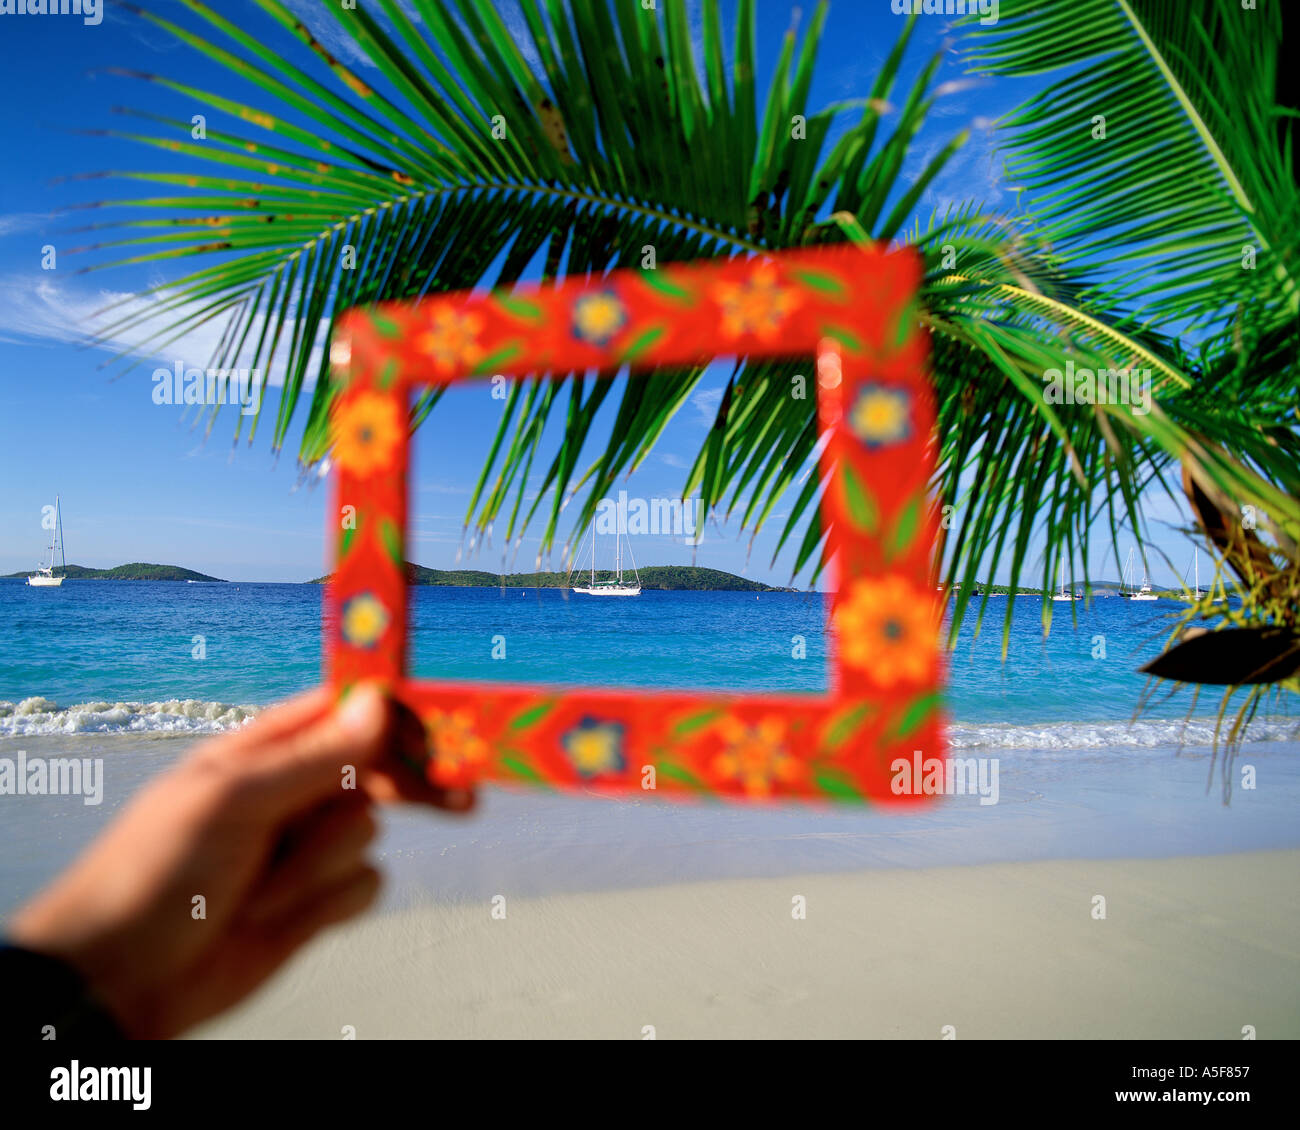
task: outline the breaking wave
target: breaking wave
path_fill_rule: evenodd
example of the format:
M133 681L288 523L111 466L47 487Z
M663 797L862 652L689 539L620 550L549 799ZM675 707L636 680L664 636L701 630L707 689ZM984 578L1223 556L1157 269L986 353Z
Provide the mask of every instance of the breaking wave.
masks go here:
M259 708L191 699L154 702L121 702L93 701L65 707L38 695L15 703L0 700L0 738L45 734L166 732L204 734L236 729L255 716ZM1060 722L1024 724L952 722L947 731L952 749L1085 750L1115 748L1160 748L1213 745L1216 725L1211 717L1188 720L1141 719L1135 722ZM1257 719L1248 728L1245 741L1300 741L1300 719L1289 717Z
M95 701L64 707L37 695L17 703L0 701L0 738L45 734L166 732L189 733L214 733L238 728L256 713L256 708L196 700L172 700L152 703Z
M1080 750L1110 748L1146 748L1213 745L1215 740L1215 720L1202 718L1171 720L1142 719L1132 722L1067 722L1021 725L952 723L947 731L952 749L992 748L1036 750ZM1292 718L1254 720L1247 729L1244 740L1249 742L1299 740L1300 720ZM1222 728L1225 735L1230 727L1229 719Z

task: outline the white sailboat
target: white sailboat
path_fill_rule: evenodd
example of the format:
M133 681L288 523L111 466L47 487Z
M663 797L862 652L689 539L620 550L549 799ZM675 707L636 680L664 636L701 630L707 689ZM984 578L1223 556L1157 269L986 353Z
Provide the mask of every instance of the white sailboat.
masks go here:
M1213 588L1215 583L1211 582L1211 590L1205 593L1200 589L1199 576L1199 546L1194 551L1194 582L1193 599L1199 602L1208 597L1213 604L1225 603L1227 598L1222 591L1216 593Z
M1136 592L1132 594L1131 599L1135 601L1156 601L1158 598L1152 591L1146 572L1144 564L1144 571L1141 585Z
M1081 599L1080 595L1071 591L1067 592L1065 585L1064 574L1064 566L1062 562L1062 570L1059 591L1053 594L1051 598L1053 602L1074 602Z
M61 586L65 578L62 574L55 577L53 570L57 551L61 568L66 568L61 531L60 497L56 495L56 503L54 521L54 538L50 548L50 563L48 567L39 567L36 573L27 578L26 584L31 587L54 587Z
M627 548L636 580L635 584L624 582L624 576L622 552L626 534L620 532L615 534L615 559L614 580L596 583L596 534L594 523L590 534L592 539L590 581L589 586L575 586L572 591L577 594L597 596L612 596L631 597L641 595L641 586L639 576L629 543Z
M1128 599L1136 601L1154 601L1159 599L1152 591L1144 566L1143 578L1140 587L1133 584L1131 579L1135 573L1134 558L1136 548L1132 546L1126 562L1122 584L1129 584L1130 591L1125 592L1121 588L1121 595Z

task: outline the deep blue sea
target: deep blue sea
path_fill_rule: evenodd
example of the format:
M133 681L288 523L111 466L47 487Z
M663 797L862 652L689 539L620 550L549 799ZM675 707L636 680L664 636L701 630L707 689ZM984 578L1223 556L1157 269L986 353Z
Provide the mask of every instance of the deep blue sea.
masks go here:
M18 580L0 580L0 737L77 732L208 731L238 724L253 709L309 688L319 680L321 587L311 585L230 583L204 584L69 580L59 589L30 589ZM414 670L420 677L544 683L815 692L826 687L825 598L815 593L646 592L634 600L592 599L558 590L480 589L414 587ZM953 746L1052 749L1208 744L1218 692L1204 694L1187 725L1191 695L1160 696L1133 721L1147 679L1135 669L1157 653L1179 606L1169 600L1140 605L1112 598L1057 608L1052 630L1045 638L1038 598L1014 598L1009 657L1001 657L1001 629L1007 598L993 599L979 639L968 622L949 661L949 713ZM1256 722L1251 738L1279 740L1296 736L1298 718L1273 714ZM494 636L504 639L505 658L493 659Z

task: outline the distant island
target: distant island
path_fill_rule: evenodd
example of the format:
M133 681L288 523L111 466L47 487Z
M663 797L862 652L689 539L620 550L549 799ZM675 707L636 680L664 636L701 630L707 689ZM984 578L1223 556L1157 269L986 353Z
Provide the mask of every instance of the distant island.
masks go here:
M1087 589L1094 598L1118 598L1125 594L1123 582L1117 581L1079 580L1073 584L1067 583L1065 587L1068 592L1082 593ZM971 595L1013 596L1042 596L1045 591L1041 588L1021 587L1013 590L1003 585L989 585L977 582L972 587ZM1178 599L1182 596L1181 591L1153 589L1153 595L1163 598ZM960 590L964 587L959 583L955 589ZM1052 589L1053 594L1060 590Z
M227 583L221 579L177 566L136 562L122 565L108 569L97 569L76 565L59 566L53 571L56 576L61 575L70 579L168 581L196 581ZM4 579L25 578L35 571L31 569L6 575Z
M545 588L564 588L570 585L587 583L590 579L590 571L572 573L548 572L500 574L477 570L445 570L431 569L407 562L408 582L413 585L464 587ZM710 591L792 592L801 590L772 586L749 580L720 570L690 566L653 566L638 569L642 589ZM596 570L597 582L614 579L609 571ZM312 584L327 583L332 577L326 575L306 582Z

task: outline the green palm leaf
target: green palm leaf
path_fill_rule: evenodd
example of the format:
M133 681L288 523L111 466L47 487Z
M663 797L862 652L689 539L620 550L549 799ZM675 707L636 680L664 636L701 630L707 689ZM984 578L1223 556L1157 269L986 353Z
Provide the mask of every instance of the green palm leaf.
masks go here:
M808 103L827 7L819 3L804 34L787 33L767 91L755 87L755 2L738 0L729 68L717 0L703 3L702 57L697 58L681 4L648 11L635 0L522 0L528 40L516 42L493 6L466 0L379 0L356 9L320 5L373 64L364 77L328 52L280 0L256 0L269 22L256 30L235 25L198 0L183 0L189 24L138 13L242 80L248 102L157 75L138 76L213 108L222 118L197 145L187 123L147 117L155 132L129 135L184 162L185 171L109 174L164 187L140 198L102 202L137 209L147 218L123 221L116 262L209 262L151 295L150 310L120 316L111 331L120 336L164 315L154 346L201 317L229 319L215 363L286 372L271 434L277 451L302 419L299 457L306 468L325 457L331 385L325 361L333 320L349 306L517 281L526 273L580 275L639 265L649 247L659 263L850 239L910 242L927 262L918 318L932 332L941 442L937 493L960 513L946 546L951 578L974 579L992 554L1006 550L1014 585L1026 568L1033 533L1044 532L1043 587L1052 588L1061 554L1087 550L1094 519L1136 525L1138 493L1190 457L1236 498L1256 501L1300 537L1300 507L1278 487L1295 446L1286 422L1284 379L1270 377L1248 396L1216 407L1216 393L1241 380L1241 357L1210 341L1201 357L1147 326L1154 314L1230 324L1243 287L1226 267L1205 264L1244 232L1270 235L1270 255L1285 244L1272 210L1284 196L1267 158L1202 145L1192 201L1179 196L1132 131L1122 132L1124 162L1113 175L1065 126L1093 97L1083 85L1068 89L1069 109L1031 102L1010 127L1039 208L1037 223L1009 223L968 207L907 233L902 225L965 136L958 135L909 181L901 171L935 99L936 57L886 113L915 22L909 19L862 102L814 109ZM698 384L699 370L624 382L572 373L514 388L488 447L466 520L480 537L501 529L506 546L541 516L545 548L558 538L561 511L582 491L572 524L581 529L610 485L638 466ZM815 406L788 394L800 364L741 361L682 489L757 533L786 492L797 491L777 546L796 545L796 569L820 568ZM1086 2L1099 24L1039 15L1019 0L1003 0L1004 19L981 45L981 64L1002 74L1082 63L1105 52L1127 107L1183 65L1170 45L1161 68L1125 16ZM1042 398L1042 372L1069 359L1098 367L1140 364L1158 373L1162 410L1143 417L1126 407L1056 409ZM1178 125L1178 159L1247 112L1260 130L1273 120L1258 89L1242 111L1206 108L1206 91L1187 83L1200 123ZM1155 264L1098 282L1083 271L1116 228ZM1253 357L1282 357L1288 344L1280 319L1249 339ZM1294 293L1272 259L1257 283L1276 306ZM610 440L584 459L598 410L615 396ZM1178 98L1146 134L1176 132ZM1206 35L1238 35L1232 50L1270 46L1210 23ZM1162 281L1182 254L1194 257L1181 286ZM543 449L548 420L563 418L559 448ZM1250 200L1222 192L1226 164ZM415 406L415 425L437 406L436 391ZM544 489L526 505L529 476L540 474Z

